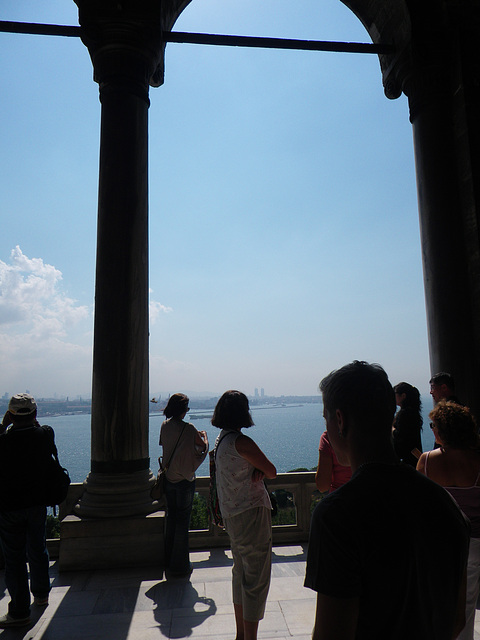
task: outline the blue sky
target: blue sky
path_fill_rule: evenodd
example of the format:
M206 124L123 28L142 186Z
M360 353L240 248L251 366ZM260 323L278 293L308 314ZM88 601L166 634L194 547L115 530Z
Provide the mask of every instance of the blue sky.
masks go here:
M152 395L176 391L220 393L231 387L250 393L262 386L267 394L316 394L319 380L332 369L356 358L382 363L394 383L405 380L428 392L429 367L412 136L406 97L391 102L384 96L377 56L232 48L169 43L167 47L165 85L150 91L149 129L150 133L150 386ZM100 106L88 51L78 38L0 34L1 119L0 178L1 227L0 240L0 394L29 389L35 396L90 394L91 382ZM308 39L368 42L368 35L356 17L338 0L300 0L294 5L286 0L191 0L173 30ZM78 25L74 0L2 0L0 20Z

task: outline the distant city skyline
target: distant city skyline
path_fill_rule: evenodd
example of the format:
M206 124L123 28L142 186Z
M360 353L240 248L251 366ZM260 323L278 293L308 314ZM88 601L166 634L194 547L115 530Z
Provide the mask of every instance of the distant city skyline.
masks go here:
M315 395L320 381L329 371L355 359L381 363L393 384L405 379L426 394L430 377L412 136L406 96L390 102L384 95L378 56L167 44L164 86L150 90L149 146L150 389L175 391L240 389L249 393L262 386L269 395ZM90 56L80 39L1 33L3 99L0 109L0 180L2 228L0 239L0 388L13 393L29 388L35 397L91 395L100 107ZM173 30L368 43L368 34L353 13L338 0L300 0L294 11L288 0L192 0L180 17ZM77 7L72 0L2 0L0 20L78 25Z
M66 400L79 401L91 401L91 394L84 395L80 394L63 395L54 392L54 394L42 396L35 396L47 400L57 400L62 401ZM181 390L181 392L192 398L200 398L219 397L224 392L200 392L189 390ZM279 397L292 396L295 394L271 395L267 394L262 387L259 393L257 388L254 388L252 393L247 390L243 390L248 397L255 398L262 398ZM159 403L164 400L177 391L170 392L161 392L150 394L150 403ZM1 400L8 400L17 393L29 393L33 395L29 389L24 389L13 393L5 392L0 397ZM313 394L306 394L297 397L304 397L310 396Z

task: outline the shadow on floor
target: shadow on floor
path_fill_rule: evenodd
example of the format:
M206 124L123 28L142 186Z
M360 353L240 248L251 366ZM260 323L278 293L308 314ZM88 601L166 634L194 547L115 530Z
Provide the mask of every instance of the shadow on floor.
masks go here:
M183 580L174 580L162 581L148 590L145 595L155 603L154 617L163 635L169 638L185 638L191 636L194 628L200 626L209 617L215 615L217 608L213 599L200 596L195 588L188 579ZM181 615L175 615L175 625L172 625L173 617L173 610L181 610Z
M272 564L279 563L291 563L306 562L308 546L307 543L300 543L290 547L274 547L272 551ZM286 554L282 551L285 549L293 549L291 548L302 550L297 553L292 554L290 552Z
M52 587L49 606L40 608L32 605L31 610L32 623L26 627L0 630L0 640L81 640L88 638L123 640L128 638L134 614L138 610L141 597L141 585L146 573L152 579L161 579L163 573L157 569L138 569L130 570L58 572L58 564L52 561L50 568ZM9 598L7 592L1 600L1 615L6 614ZM0 589L4 587L3 571L0 578Z

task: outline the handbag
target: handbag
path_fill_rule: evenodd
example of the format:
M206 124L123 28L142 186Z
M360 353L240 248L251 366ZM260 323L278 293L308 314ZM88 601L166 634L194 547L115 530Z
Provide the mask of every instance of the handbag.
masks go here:
M212 523L222 529L225 528L221 512L217 489L216 478L216 453L220 443L229 432L220 438L213 451L209 452L209 471L210 475L209 490L208 509Z
M160 467L155 482L150 491L150 497L155 501L159 501L163 498L165 491L165 477L166 469L161 467L161 462L159 457L159 463Z
M278 515L278 503L274 491L268 491L268 488L266 483L264 480L265 487L269 496L271 504L271 514L272 518Z
M184 426L178 438L174 448L167 464L163 467L160 456L158 459L159 463L159 470L157 474L157 477L150 491L150 495L151 499L158 502L163 499L165 492L165 488L166 472L169 467L174 454L176 450L183 433L185 426Z
M210 471L209 492L208 509L212 523L222 529L224 529L224 524L220 508L216 483L216 475L215 450L209 453L209 467Z

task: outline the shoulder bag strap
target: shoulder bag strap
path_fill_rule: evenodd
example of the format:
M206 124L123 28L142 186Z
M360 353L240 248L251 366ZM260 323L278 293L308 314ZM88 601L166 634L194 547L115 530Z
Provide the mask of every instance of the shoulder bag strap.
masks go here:
M41 429L42 429L46 432L48 440L50 445L51 453L58 464L59 464L58 451L55 443L54 436L54 432L52 428L48 425L39 425Z
M229 430L218 440L218 444L217 442L214 449L214 456L216 460L217 451L220 444L223 439L227 436L232 433L234 433L234 431Z

